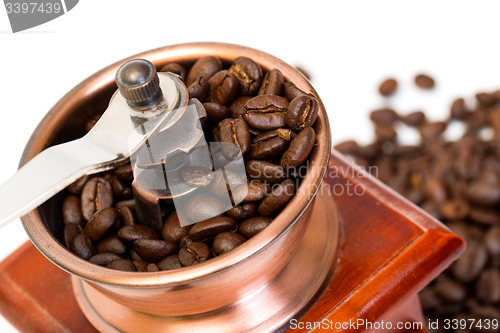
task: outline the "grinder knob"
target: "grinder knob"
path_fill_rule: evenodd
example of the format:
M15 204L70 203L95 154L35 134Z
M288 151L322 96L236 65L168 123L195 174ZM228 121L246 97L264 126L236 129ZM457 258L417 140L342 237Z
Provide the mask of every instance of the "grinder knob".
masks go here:
M149 108L158 103L162 96L162 92L160 88L160 84L157 72L155 66L149 61L142 59L135 59L127 62L120 67L116 74L116 82L120 92L127 101L130 107L140 110Z

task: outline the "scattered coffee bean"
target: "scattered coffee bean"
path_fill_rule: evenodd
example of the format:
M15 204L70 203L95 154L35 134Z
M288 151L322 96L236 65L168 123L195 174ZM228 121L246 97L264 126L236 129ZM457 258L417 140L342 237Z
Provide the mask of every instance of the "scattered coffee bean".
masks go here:
M430 89L434 87L435 83L433 78L427 75L423 74L420 74L415 77L415 83L419 88L424 89Z
M380 84L379 89L379 93L383 96L389 96L393 94L396 91L398 84L396 80L392 78L390 78L385 80Z

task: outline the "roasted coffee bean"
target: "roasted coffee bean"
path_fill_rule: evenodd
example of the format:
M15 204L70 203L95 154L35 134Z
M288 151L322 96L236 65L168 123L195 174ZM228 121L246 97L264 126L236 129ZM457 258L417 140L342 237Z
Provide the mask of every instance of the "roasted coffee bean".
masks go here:
M205 187L210 185L214 178L214 174L213 170L205 167L195 166L184 166L181 170L181 174L184 181L188 184L192 186L199 187Z
M207 241L211 239L221 232L235 231L237 227L237 224L235 220L229 217L225 216L218 217L214 217L197 223L193 225L189 232L189 237L194 241Z
M294 83L290 82L285 82L283 86L284 91L286 98L290 101L299 96L305 95L309 95L307 93L299 89Z
M112 269L116 270L125 271L136 272L137 270L136 266L134 265L132 261L125 259L117 259L107 264L106 267Z
M272 222L272 218L259 216L258 217L254 217L246 220L242 222L238 229L238 233L242 235L247 238L251 238L264 229Z
M205 243L201 242L193 242L186 248L181 248L178 255L179 261L181 265L185 267L188 266L192 266L203 262L211 258L211 251L209 247Z
M485 247L480 243L476 241L470 241L465 251L459 259L454 263L451 268L454 275L456 279L462 282L469 282L473 280L478 277L482 270L485 266L488 260L488 253Z
M420 128L420 132L423 139L430 141L437 140L446 129L447 126L446 123L439 121L436 122L431 122L423 124Z
M394 110L387 108L383 108L385 109L380 109L372 111L370 114L370 118L373 123L380 125L392 125L398 120L398 116L396 112Z
M415 77L415 83L419 88L424 89L430 89L434 87L435 83L433 78L427 75L423 74L420 74Z
M287 113L288 101L282 97L274 95L260 95L249 100L245 105L245 113L243 117L245 120L251 127L262 130L270 130L279 128L285 126L285 118Z
M127 248L125 244L120 240L119 240L117 235L115 234L104 239L98 243L96 247L97 251L97 253L101 254L102 253L114 253L123 256L127 253Z
M149 272L156 272L160 271L159 267L154 263L151 263L147 266L146 271Z
M217 170L215 173L215 178L212 185L211 192L215 195L221 198L227 198L230 190L231 191L242 185L247 183L246 173L237 173L225 170Z
M63 202L62 209L63 223L66 224L74 223L75 224L82 225L84 221L83 216L81 210L81 206L80 197L73 195L68 195Z
M309 155L315 143L316 138L315 131L310 127L306 127L293 139L288 148L281 158L280 162L282 167L286 170L295 170L299 167L305 162Z
M128 207L135 210L135 199L128 199L130 200L126 200L120 201L115 204L115 208L119 210L123 207Z
M441 212L441 216L445 219L450 220L461 220L467 217L470 213L471 209L468 203L461 199L452 199L446 201L442 203L440 208Z
M98 254L91 256L88 260L93 263L100 266L105 266L109 263L113 261L118 259L122 259L122 257L114 253L100 253L102 254Z
M469 184L466 190L466 195L469 200L474 203L482 206L489 207L497 206L500 202L500 187L494 184L487 182L481 181L477 181Z
M445 279L438 282L435 286L435 292L437 296L441 298L444 302L454 304L460 303L464 301L467 296L467 291L466 287L462 284L457 282L450 279Z
M116 169L114 173L116 177L120 180L125 182L130 183L132 182L134 178L133 173L132 167L130 163Z
M137 254L136 250L132 248L130 251L130 256L131 260L140 261L144 261L144 259Z
M257 95L275 95L279 96L282 94L284 82L284 78L282 74L277 68L273 69L265 75Z
M135 266L138 272L146 272L149 264L147 261L141 260L133 260L132 262Z
M112 207L113 203L113 193L112 188L109 182L103 178L99 177L94 177L89 180L85 185L82 191L81 196L81 205L82 215L87 222L97 210L103 209L108 207Z
M288 106L285 118L285 125L292 130L297 132L302 130L303 128L311 126L315 123L317 118L319 106L317 101L314 97L308 96L299 96L292 100Z
M79 235L75 236L71 243L70 248L71 252L83 259L87 260L91 257L96 254L96 251L94 245L90 239L84 234L77 234Z
M415 111L403 117L402 120L407 126L413 127L417 127L422 125L426 121L426 117L424 113L421 111Z
M175 211L169 215L169 216L166 220L162 230L162 235L165 240L176 243L179 243L182 237L189 235L189 229L193 226L189 225L182 227L180 224L178 213L179 212Z
M249 177L257 180L271 184L280 183L286 178L286 174L284 169L279 165L274 164L269 162L256 160L250 160L246 165L246 170Z
M234 249L245 242L246 238L238 233L230 232L220 232L215 238L212 245L213 251L216 256L222 255Z
M179 257L176 253L175 255L171 255L163 259L157 263L158 266L161 271L172 270L182 268L182 266L179 261Z
M94 242L97 242L104 238L106 235L120 219L118 213L116 209L112 207L107 207L96 212L88 222L84 229L85 234Z
M82 229L78 224L72 223L65 225L63 232L63 238L64 246L69 249L74 238L78 235L84 231Z
M249 159L256 160L270 160L276 158L280 156L285 152L288 147L290 143L291 137L291 131L288 129L284 129L278 128L280 129L265 132L255 137L252 142L248 156Z
M485 235L485 245L491 255L496 257L500 256L500 226L494 226L489 229Z
M137 224L137 218L135 212L135 210L129 207L125 206L118 209L117 209L120 219L122 227L123 226L129 226Z
M444 183L437 177L428 177L426 184L425 182L424 193L426 197L426 198L435 202L440 203L446 200L447 196L446 189ZM441 216L440 212L437 216Z
M208 79L204 76L200 76L190 85L188 87L188 91L190 98L195 98L199 100L202 104L205 100L209 92L210 86L208 82Z
M253 203L244 203L242 204L233 206L233 207L226 212L227 215L232 218L238 222L241 222L251 218L257 215L257 204Z
M205 220L212 217L218 216L226 211L226 205L219 199L217 197L204 194L200 194L195 196L188 200L184 206L183 210L183 214L185 217L193 222L197 222Z
M222 153L226 159L231 160L235 159L239 154L246 155L250 148L251 140L248 125L243 118L236 118L238 119L228 118L219 123L220 136Z
M470 219L475 222L484 225L499 225L500 223L500 214L495 211L489 209L485 209L476 207L473 207L470 212L469 215Z
M222 62L217 57L211 56L206 56L197 60L194 64L190 70L186 79L186 86L190 87L189 86L196 80L201 76L203 76L208 79L213 75L218 72L222 70Z
M492 94L481 92L483 93L480 93L476 94L476 99L480 105L480 106L485 107L489 107L495 104L497 100L496 100Z
M208 81L210 86L209 93L207 97L207 101L216 103L221 104L225 106L229 105L234 99L239 88L239 82L237 78L232 73L227 70L222 70L213 75Z
M148 227L141 225L134 225L130 226L125 226L120 229L118 233L118 237L121 241L128 242L133 242L139 239L158 239L158 234L152 229Z
M116 196L123 200L130 199L133 197L132 189L124 184L124 182L120 181L117 177L113 177L111 181L111 184L114 192Z
M246 96L241 96L237 98L229 105L229 107L231 118L232 118L236 119L244 116L245 110L244 106L249 100L253 98L254 97Z
M349 155L358 154L360 151L360 147L356 141L352 140L348 140L337 144L333 147L342 154Z
M254 95L258 91L261 84L263 75L260 66L251 59L246 57L239 57L234 59L232 65L229 70L233 74L235 75L239 82L239 91L240 95Z
M379 89L379 93L383 96L389 96L393 94L397 89L398 84L396 80L392 78L391 78L384 80L380 85L378 91Z
M250 202L254 202L262 200L272 191L270 185L260 182L252 181L245 185L242 185L235 189L232 194L235 202L241 203Z
M83 176L67 187L68 192L75 195L80 195L85 185L90 178L90 176Z
M164 240L152 239L138 239L133 242L133 247L139 256L145 260L151 262L157 262L166 257L175 253L179 250L178 244L168 241Z
M160 68L159 72L170 72L175 74L181 77L184 82L186 79L186 71L182 65L175 63L169 63Z
M457 98L452 104L450 110L450 114L452 118L459 119L461 120L465 118L466 115L469 111L467 107L463 98Z
M476 283L475 289L477 297L482 301L486 303L496 303L500 301L500 272L497 268L492 268L482 272Z
M397 138L397 133L393 127L389 125L376 125L375 128L375 135L377 140L381 142L392 141L393 141Z
M442 303L439 297L437 297L436 293L433 287L426 286L419 294L421 305L423 310L427 312L433 310L438 307Z
M288 203L295 193L295 184L293 180L287 179L279 185L273 189L271 193L263 200L258 209L258 214L265 216L270 216L275 214L282 209Z
M226 118L230 116L230 112L229 108L223 105L217 103L209 102L205 102L207 103L203 103L203 105L206 111L208 120L216 123L220 122Z

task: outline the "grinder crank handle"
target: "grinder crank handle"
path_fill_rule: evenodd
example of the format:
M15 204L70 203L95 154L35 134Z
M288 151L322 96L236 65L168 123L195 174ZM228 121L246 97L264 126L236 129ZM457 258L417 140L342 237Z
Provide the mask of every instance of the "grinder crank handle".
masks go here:
M115 155L82 138L71 142L48 148L18 170L18 172L0 187L0 227L10 221L31 211L85 174L100 172L112 167L110 161L119 161Z
M117 71L116 80L120 93L114 93L107 109L96 124L83 138L46 149L18 170L16 174L0 187L0 226L13 219L23 215L35 208L82 176L108 170L124 162L143 145L152 134L174 124L183 113L183 108L178 108L179 96L179 80L167 73L158 74L153 64L145 60L138 59L127 62Z

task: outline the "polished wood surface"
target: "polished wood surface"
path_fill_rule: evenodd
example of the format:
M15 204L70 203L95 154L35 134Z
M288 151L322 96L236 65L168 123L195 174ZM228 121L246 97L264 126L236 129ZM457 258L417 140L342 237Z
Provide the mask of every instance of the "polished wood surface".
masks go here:
M299 323L316 322L324 320L335 322L347 322L359 319L374 322L378 320L401 321L417 321L422 319L416 293L450 264L463 250L465 245L462 239L453 234L440 223L374 179L352 170L352 165L334 151L322 191L335 192L341 223L341 250L334 276L326 289L305 314L301 313ZM29 242L0 264L0 313L22 332L96 332L83 315L76 302L72 289L69 275L46 260ZM345 189L350 185L364 188L364 195L349 195ZM304 332L312 330L290 328L286 332ZM341 331L364 331L360 329L348 328ZM341 186L345 191L340 194Z

